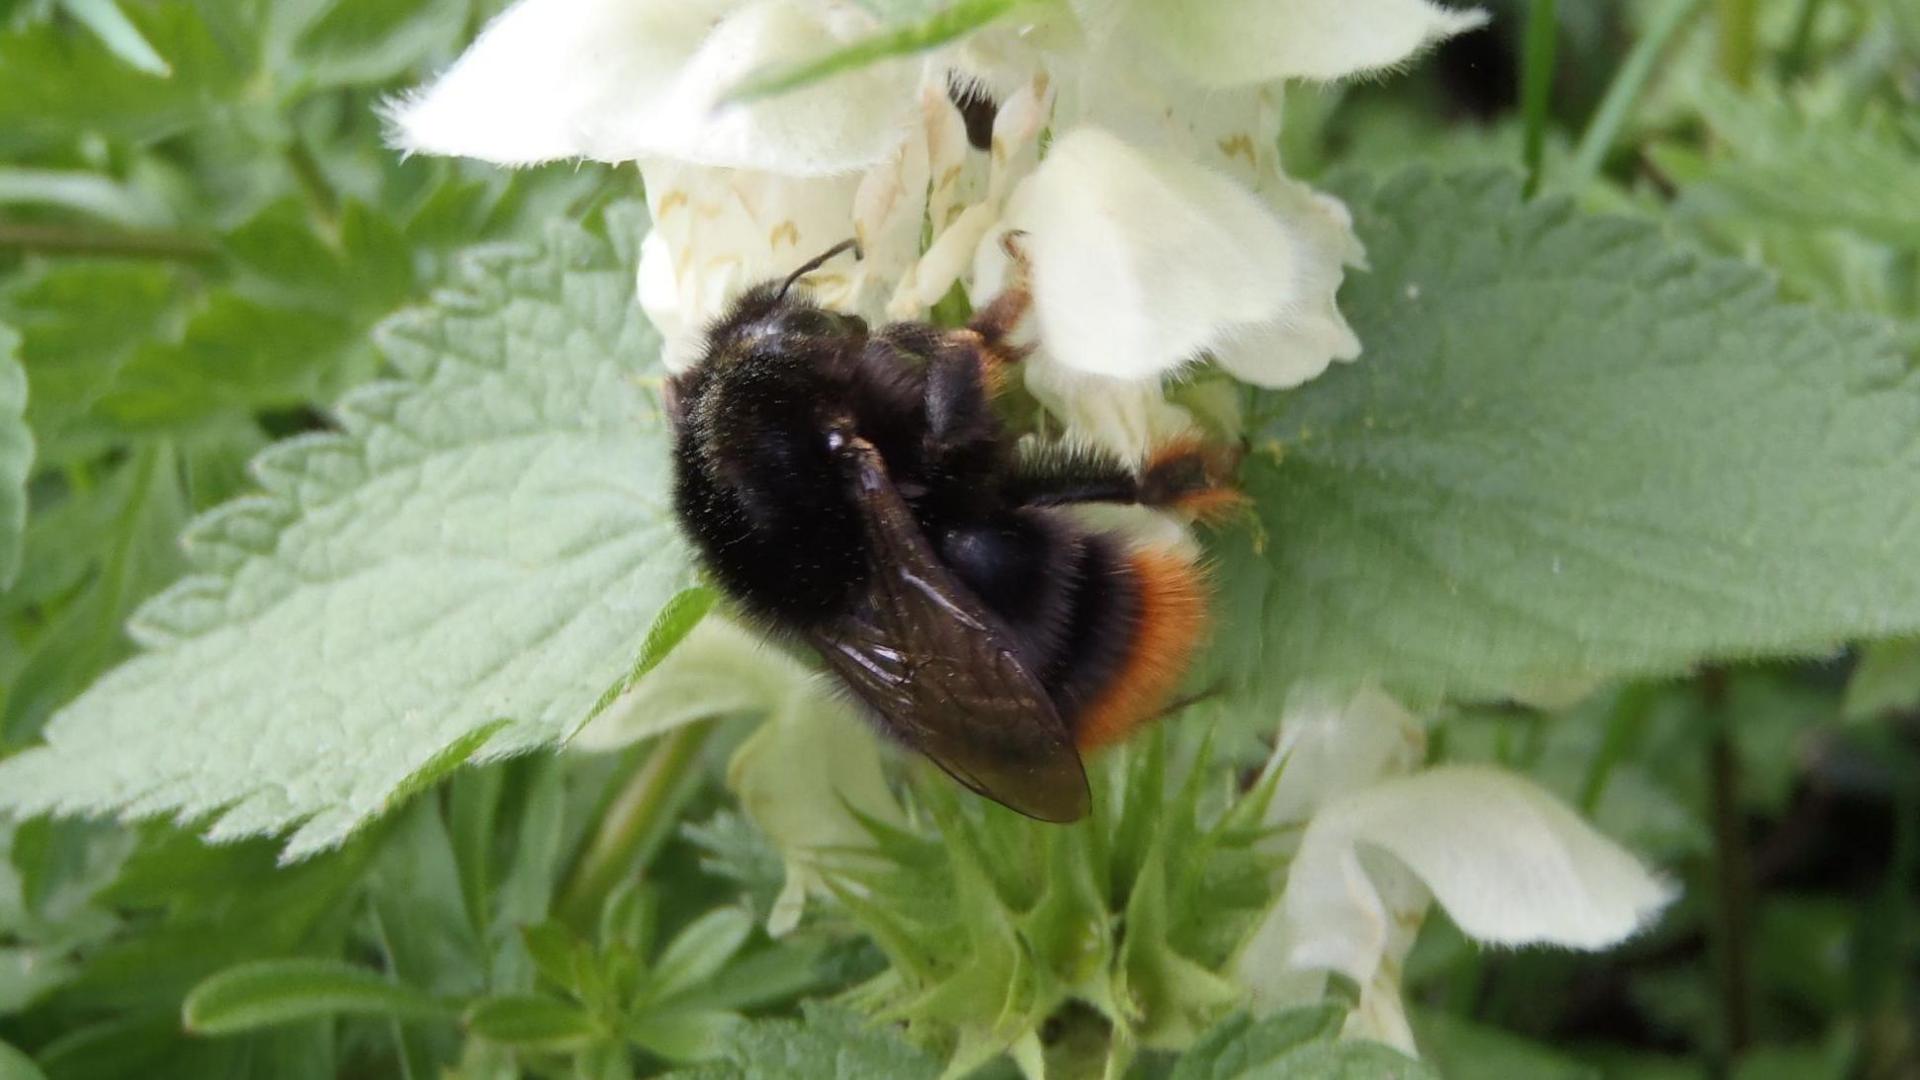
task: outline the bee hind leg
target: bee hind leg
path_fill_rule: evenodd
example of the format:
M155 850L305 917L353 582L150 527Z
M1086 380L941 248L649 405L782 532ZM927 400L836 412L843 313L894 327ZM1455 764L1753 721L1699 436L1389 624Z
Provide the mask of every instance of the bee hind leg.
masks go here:
M1024 456L1007 482L1005 493L1017 505L1052 506L1094 502L1135 504L1184 513L1198 519L1212 521L1225 516L1241 505L1245 499L1232 483L1242 452L1194 438L1173 440L1152 451L1137 472L1106 451L1084 446L1054 444Z
M1164 444L1151 453L1142 467L1139 480L1140 502L1145 505L1177 510L1201 521L1219 522L1241 508L1247 500L1233 482L1245 452L1239 447L1211 443L1198 438L1180 438Z

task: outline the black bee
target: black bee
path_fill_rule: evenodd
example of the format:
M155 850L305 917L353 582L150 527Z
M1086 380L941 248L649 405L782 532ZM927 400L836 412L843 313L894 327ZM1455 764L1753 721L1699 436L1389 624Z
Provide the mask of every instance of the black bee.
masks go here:
M1239 497L1227 484L1236 456L1192 441L1164 447L1137 474L1106 453L1063 445L1021 455L998 421L991 402L1007 367L1021 358L1007 338L1030 303L1023 283L1007 289L960 330L904 321L871 332L863 320L823 309L794 290L797 280L853 245L848 241L791 274L746 291L708 331L703 358L669 384L667 398L676 436L675 510L713 578L750 619L775 636L805 642L871 712L879 726L978 793L1037 819L1065 822L1085 816L1091 802L1079 752L1118 740L1162 710L1204 630L1205 600L1202 575L1189 559L1086 527L1056 508L1082 502L1136 503L1204 514L1231 505Z

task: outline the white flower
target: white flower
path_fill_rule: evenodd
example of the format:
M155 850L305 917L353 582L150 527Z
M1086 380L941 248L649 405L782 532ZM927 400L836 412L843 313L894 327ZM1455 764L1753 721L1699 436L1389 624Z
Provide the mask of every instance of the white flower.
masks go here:
M1289 708L1275 760L1283 771L1268 818L1275 824L1304 823L1282 893L1235 960L1235 970L1261 1008L1275 1008L1319 998L1328 973L1344 974L1362 989L1345 1033L1415 1050L1399 993L1401 966L1430 904L1436 900L1468 937L1494 945L1546 944L1594 950L1618 943L1645 926L1671 899L1671 889L1547 792L1517 775L1486 766L1447 765L1412 773L1420 755L1419 725L1398 704L1376 691L1365 691L1342 704L1313 699Z
M1132 34L1151 43L1185 75L1201 85L1226 86L1285 78L1332 80L1391 67L1432 44L1485 22L1484 12L1456 11L1422 0L1123 0L1076 0L1079 7L1112 13Z
M1335 78L1389 66L1481 17L1416 0L1209 0L1093 0L1017 6L1009 16L924 57L890 60L753 103L720 104L748 73L816 57L876 29L864 6L844 0L519 0L439 81L390 108L398 144L412 151L468 155L513 165L573 156L640 163L656 227L644 245L639 290L648 315L665 331L670 368L693 359L702 330L742 288L782 273L852 234L863 242L864 261L827 267L809 280L822 302L871 317L920 318L959 281L978 304L1001 275L988 264L1009 224L1032 234L1039 346L1030 371L1037 392L1068 419L1102 417L1082 434L1131 454L1180 416L1169 405L1149 406L1129 381L1157 393L1157 377L1206 354L1246 382L1291 387L1360 352L1334 301L1343 272L1362 257L1342 206L1285 177L1278 160L1279 78ZM950 77L982 87L999 105L988 155L971 149L947 90ZM1061 134L1040 169L1042 133Z
M738 749L728 767L728 782L741 806L773 843L785 863L786 878L768 918L768 933L779 937L798 924L807 898L828 893L822 859L871 846L873 838L855 814L900 827L906 818L885 780L879 743L850 709L815 682L787 699Z
M810 58L872 30L872 22L855 5L807 0L523 0L492 22L470 49L430 88L404 99L390 110L399 143L409 151L468 156L515 166L570 157L619 162L659 158L713 166L770 170L802 177L843 174L876 164L892 153L912 121L920 67L904 62L885 62L788 94L744 105L721 105L723 95L749 73L768 65Z
M1030 259L1037 333L1052 357L1071 369L1123 379L1148 380L1249 328L1277 317L1297 289L1300 253L1284 226L1250 190L1192 161L1137 149L1102 129L1083 126L1060 135L1043 163L1014 193L1002 220L1026 235L1021 243Z
M879 745L844 704L830 695L814 673L787 654L725 617L709 614L663 661L572 738L570 748L609 752L702 718L739 713L761 713L769 718L736 750L726 774L742 808L770 838L785 864L786 880L769 916L768 932L781 935L797 925L807 899L827 891L819 860L827 853L865 846L871 839L853 812L896 824L903 816L885 781Z

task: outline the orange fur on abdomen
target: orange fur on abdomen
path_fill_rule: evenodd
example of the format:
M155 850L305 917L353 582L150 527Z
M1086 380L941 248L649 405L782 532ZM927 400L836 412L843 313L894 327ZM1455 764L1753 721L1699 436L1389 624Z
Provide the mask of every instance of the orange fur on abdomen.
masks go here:
M1138 593L1137 615L1125 658L1109 682L1091 700L1075 724L1077 746L1084 752L1120 741L1162 712L1198 647L1206 626L1206 589L1201 570L1182 555L1163 550L1141 549L1129 553L1128 566Z

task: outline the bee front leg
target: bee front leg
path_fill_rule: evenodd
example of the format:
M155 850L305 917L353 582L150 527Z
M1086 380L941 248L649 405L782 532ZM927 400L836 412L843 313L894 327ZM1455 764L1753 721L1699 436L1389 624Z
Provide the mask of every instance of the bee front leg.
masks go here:
M1011 262L1008 280L999 293L968 320L967 329L978 335L989 360L999 364L1018 363L1031 349L1012 344L1011 336L1033 306L1030 284L1031 267L1022 242L1024 232L1010 231L1002 236L1001 245Z

